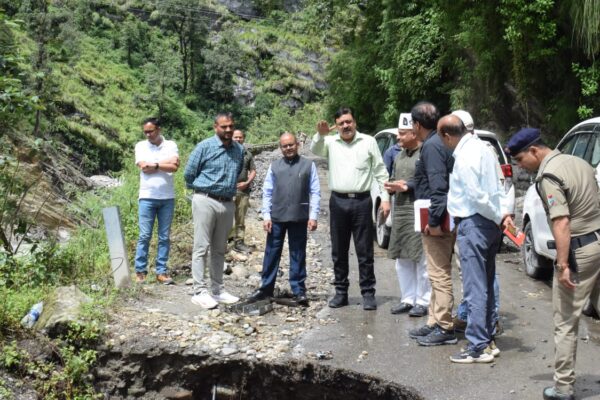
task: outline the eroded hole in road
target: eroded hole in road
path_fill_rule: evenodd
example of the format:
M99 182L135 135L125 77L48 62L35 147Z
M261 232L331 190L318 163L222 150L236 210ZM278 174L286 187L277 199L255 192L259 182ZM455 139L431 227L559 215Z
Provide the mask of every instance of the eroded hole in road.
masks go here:
M103 366L98 369L96 375L96 387L112 399L127 398L160 399L185 399L189 400L202 399L226 400L241 399L279 400L283 399L322 400L360 400L423 399L414 389L374 377L355 372L312 363L298 362L268 363L239 360L222 360L194 355L164 354L144 357L144 355L129 355L122 358L106 357L102 360Z

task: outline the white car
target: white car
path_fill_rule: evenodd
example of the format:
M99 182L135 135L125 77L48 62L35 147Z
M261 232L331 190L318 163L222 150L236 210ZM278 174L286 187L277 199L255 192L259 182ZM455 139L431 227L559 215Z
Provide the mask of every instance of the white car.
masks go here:
M511 213L514 211L515 203L515 189L512 180L512 167L509 160L505 154L496 134L488 131L475 129L475 133L480 139L490 143L496 153L504 175L504 183L508 201L508 208ZM375 224L377 244L384 249L388 247L391 228L391 213L385 222L380 211L381 195L378 185L374 182L371 189L371 195L373 203L373 220ZM378 132L374 137L383 156L386 150L397 142L396 136L397 132L397 128L390 128Z
M391 213L384 222L380 208L381 200L381 192L377 183L378 182L373 182L371 189L371 195L373 206L372 217L375 225L376 239L378 246L384 249L388 247L391 230ZM386 150L398 142L396 137L398 130L397 128L390 128L378 132L374 137L381 153L382 157Z
M522 249L522 253L527 275L534 278L541 278L552 271L552 263L556 256L556 251L548 248L548 241L554 239L550 230L543 206L534 185L531 185L527 190L523 206L523 231L526 237ZM565 154L569 154L580 157L592 165L597 171L596 176L598 180L598 166L600 162L600 116L581 122L569 130L559 143L556 148Z

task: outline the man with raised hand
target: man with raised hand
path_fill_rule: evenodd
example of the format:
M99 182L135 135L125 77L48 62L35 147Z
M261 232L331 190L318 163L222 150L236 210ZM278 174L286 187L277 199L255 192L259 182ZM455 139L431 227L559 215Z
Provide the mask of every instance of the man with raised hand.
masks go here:
M336 294L328 303L332 309L348 305L349 245L353 237L359 265L359 283L363 300L363 310L376 310L375 288L376 280L374 270L372 204L370 190L374 180L382 193L382 207L385 220L390 210L389 194L384 189L384 184L389 177L376 142L373 137L358 132L352 109L344 107L339 109L334 115L335 125L331 127L326 121L320 121L317 125L317 131L311 143L311 151L316 155L327 158L329 163L329 186L331 190L330 207L330 227L332 247L332 258L334 266L334 282ZM329 134L334 130L338 131L334 134Z

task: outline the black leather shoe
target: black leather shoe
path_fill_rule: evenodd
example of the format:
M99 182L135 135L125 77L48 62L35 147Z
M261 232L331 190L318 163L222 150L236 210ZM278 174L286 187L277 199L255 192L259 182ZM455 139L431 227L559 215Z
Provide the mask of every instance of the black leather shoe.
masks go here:
M256 289L247 299L248 301L253 302L264 300L269 298L270 296L261 290L260 289Z
M235 242L234 247L233 247L235 251L237 251L241 253L251 253L252 251L252 249L246 245L243 241L239 240Z
M363 310L376 310L377 308L377 303L374 295L366 295L364 296L363 297Z
M338 308L349 305L348 304L348 298L347 294L336 294L329 302L328 304L330 308Z
M544 400L573 400L576 398L571 394L566 394L559 391L554 387L546 387L543 392L543 396Z
M392 306L391 311L390 309L391 314L400 314L405 313L411 310L413 307L412 305L407 303L402 302L394 306Z
M304 293L300 293L302 294L294 295L293 299L298 305L305 306L305 307L309 305L309 302L307 297Z
M428 313L428 308L422 305L417 304L409 311L408 315L411 317L422 317L427 315Z

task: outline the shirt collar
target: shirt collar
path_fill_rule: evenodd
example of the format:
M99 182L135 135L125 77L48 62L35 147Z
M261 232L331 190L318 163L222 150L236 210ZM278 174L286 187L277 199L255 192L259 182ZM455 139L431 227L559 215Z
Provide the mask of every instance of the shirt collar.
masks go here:
M290 159L283 157L284 162L291 165L292 164L296 163L299 159L300 157L298 153L294 158Z
M230 148L234 147L234 144L233 139L230 145L231 146L225 146L225 145L217 135L215 134L213 137L213 139L217 147L222 147L226 149L230 149Z
M408 157L411 157L413 155L421 148L422 144L423 143L418 143L417 147L416 147L412 149L403 149L405 153L406 153Z
M160 144L156 145L152 143L148 140L148 144L153 147L160 149L164 143L165 142L165 138L161 135L161 140Z
M536 178L542 177L541 176L547 164L550 160L556 156L561 154L561 152L560 151L555 149L556 150L551 151L542 161L538 169L538 174L537 172Z
M338 132L336 140L349 144L353 144L358 141L363 139L362 136L362 134L360 132L356 131L354 136L351 142L349 143L345 142L341 137L339 133Z

